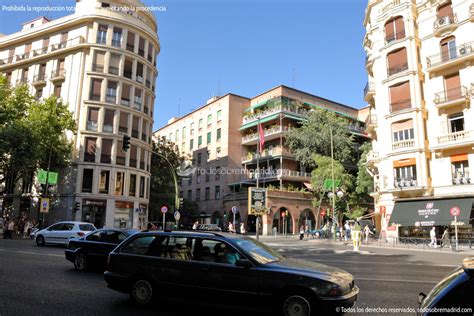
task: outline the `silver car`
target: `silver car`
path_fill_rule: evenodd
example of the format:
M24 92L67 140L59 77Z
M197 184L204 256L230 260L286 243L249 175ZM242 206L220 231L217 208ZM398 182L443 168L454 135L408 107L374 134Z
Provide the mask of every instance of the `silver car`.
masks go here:
M56 223L44 229L37 231L35 235L35 239L38 246L43 246L46 244L60 244L67 245L70 239L84 236L88 233L97 229L95 227L92 223L73 221L65 221Z

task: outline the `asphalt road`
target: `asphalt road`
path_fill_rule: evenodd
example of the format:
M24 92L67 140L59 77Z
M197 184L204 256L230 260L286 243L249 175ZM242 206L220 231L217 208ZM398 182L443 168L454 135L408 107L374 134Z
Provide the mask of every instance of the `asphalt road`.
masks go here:
M130 303L127 295L106 288L101 272L78 272L74 270L73 265L64 259L64 248L51 246L45 247L37 247L32 240L0 240L0 315L139 315L208 315L212 311L219 315L230 314L228 310L216 309L211 298L208 306L190 306L187 302L169 303L144 309L138 309ZM465 255L428 253L380 249L372 249L356 254L344 247L332 244L323 244L310 241L282 240L267 240L266 242L283 253L290 256L324 263L338 267L352 273L360 290L357 306L367 314L366 308L416 308L418 293L422 291L426 292L447 273L460 263ZM229 311L238 316L243 311ZM379 313L369 313L374 316Z

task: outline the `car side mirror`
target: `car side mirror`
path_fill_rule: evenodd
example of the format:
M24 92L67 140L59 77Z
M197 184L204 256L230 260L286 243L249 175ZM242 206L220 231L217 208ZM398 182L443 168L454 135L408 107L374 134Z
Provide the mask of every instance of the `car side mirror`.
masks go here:
M247 259L238 259L235 263L236 266L238 267L249 268L253 267L253 264Z
M426 296L427 295L422 292L420 292L418 298L418 302L421 306L421 304L426 297Z

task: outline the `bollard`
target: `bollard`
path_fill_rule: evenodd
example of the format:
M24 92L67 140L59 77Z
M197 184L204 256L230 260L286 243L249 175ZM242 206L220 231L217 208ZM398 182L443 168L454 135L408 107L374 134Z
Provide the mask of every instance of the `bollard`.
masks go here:
M354 251L359 251L360 244L361 232L359 231L352 231L353 246L354 250L353 248Z

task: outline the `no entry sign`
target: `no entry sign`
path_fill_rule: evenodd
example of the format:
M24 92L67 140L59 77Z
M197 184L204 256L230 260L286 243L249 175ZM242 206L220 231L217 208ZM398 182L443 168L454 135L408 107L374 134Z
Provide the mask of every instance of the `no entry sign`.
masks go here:
M458 216L460 215L460 211L459 207L452 207L450 210L450 214L453 216Z

